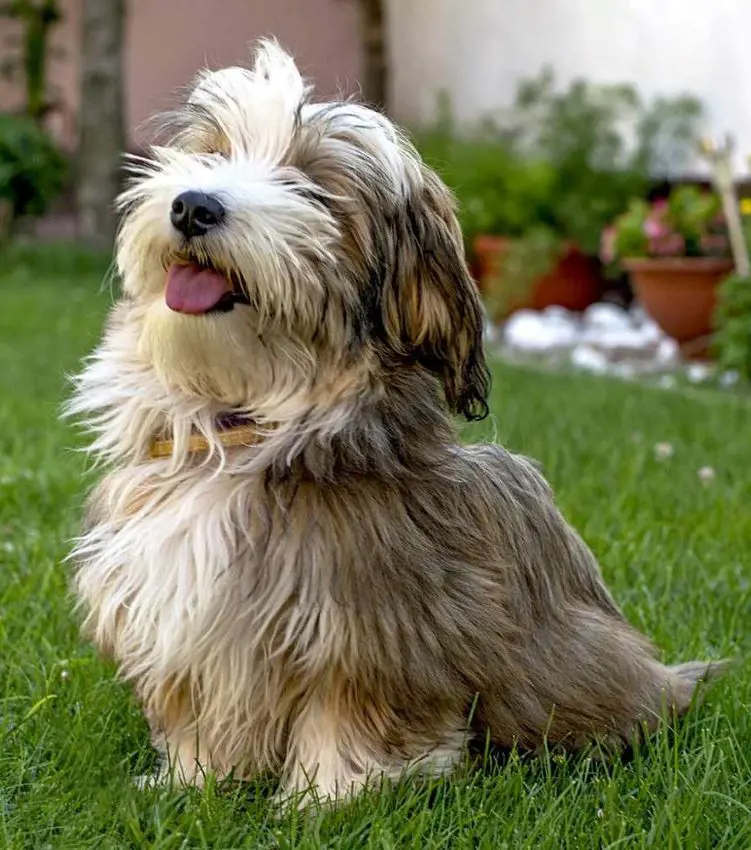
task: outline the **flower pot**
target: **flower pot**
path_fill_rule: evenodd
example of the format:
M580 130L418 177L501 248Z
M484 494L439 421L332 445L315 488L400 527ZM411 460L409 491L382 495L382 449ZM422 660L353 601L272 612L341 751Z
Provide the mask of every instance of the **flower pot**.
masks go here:
M514 293L513 281L508 281L505 315L524 308L539 310L552 306L559 306L572 311L581 312L599 299L604 287L599 265L595 259L583 254L573 246L568 246L550 271L536 279L524 293ZM487 295L491 288L504 290L504 281L501 269L503 257L512 244L512 240L501 236L481 235L474 240L475 267L479 289Z
M733 270L733 261L719 258L705 257L669 257L665 258L632 258L623 260L623 265L629 271L634 293L645 309L665 333L684 344L712 334L712 319L715 308L717 284Z

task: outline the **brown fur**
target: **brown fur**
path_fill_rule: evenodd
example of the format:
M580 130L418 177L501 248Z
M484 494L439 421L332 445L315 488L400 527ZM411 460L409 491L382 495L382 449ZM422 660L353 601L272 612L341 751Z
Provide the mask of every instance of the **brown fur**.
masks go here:
M204 770L247 776L264 769L280 773L284 794L307 789L329 798L361 788L370 776L449 770L461 757L467 737L487 734L499 745L539 749L545 741L577 749L598 737L619 746L657 723L665 705L685 712L697 681L715 669L710 663L669 668L658 661L648 640L627 624L604 585L594 556L558 512L547 484L529 462L495 445L459 446L450 413L475 418L487 412L488 376L482 349L482 308L467 269L450 194L386 120L360 107L336 104L288 121L282 108L298 81L283 55L267 44L252 71L205 79L195 91L171 153L131 189L118 252L126 297L115 310L102 345L80 379L71 410L85 415L96 436L94 449L109 467L92 497L88 528L76 547L76 588L96 643L119 659L122 676L133 683L161 748L184 781L200 783ZM279 79L280 112L264 151L278 135L285 183L268 185L291 210L272 265L242 222L249 195L237 202L237 221L194 246L163 240L171 195L160 196L174 157L187 169L206 144L247 157L258 123L238 124L245 109L270 109L269 88ZM240 274L252 305L218 316L173 316L161 303L165 266L186 253ZM216 438L216 416L230 409L252 415L263 438L251 447L224 449ZM167 460L147 460L149 440L164 433L175 437L175 454ZM213 450L199 457L184 450L191 430L203 432ZM229 166L197 159L196 170Z

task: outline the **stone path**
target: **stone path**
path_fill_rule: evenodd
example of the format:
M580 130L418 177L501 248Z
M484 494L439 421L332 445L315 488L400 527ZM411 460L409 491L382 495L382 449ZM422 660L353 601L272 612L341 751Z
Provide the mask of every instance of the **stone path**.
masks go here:
M597 302L581 314L576 314L559 307L552 307L540 312L522 310L511 316L501 328L488 325L486 335L489 343L506 359L543 361L548 364L566 365L590 373L615 376L627 379L643 376L657 376L662 386L671 387L679 376L684 376L693 384L716 379L721 386L730 387L737 382L738 376L730 372L718 374L715 364L699 361L684 361L676 341L665 335L656 323L638 305L627 310L613 304Z

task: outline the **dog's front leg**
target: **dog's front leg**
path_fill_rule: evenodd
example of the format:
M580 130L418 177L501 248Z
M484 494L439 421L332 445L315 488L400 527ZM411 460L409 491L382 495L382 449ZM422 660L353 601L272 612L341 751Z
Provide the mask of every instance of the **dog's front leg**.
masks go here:
M376 785L383 780L395 781L406 773L433 776L444 774L452 770L465 754L466 734L462 717L436 722L434 732L410 733L407 719L399 730L401 756L394 744L380 738L375 730L388 730L394 719L388 706L347 704L349 708L329 694L312 699L298 717L290 736L282 783L276 799L282 805L296 805L302 808L315 803L331 804L351 798L368 786Z
M159 762L154 773L138 779L138 785L176 785L202 787L208 772L215 772L209 752L201 743L200 736L196 727L192 726L167 733L161 730L152 730L152 741L159 754Z
M317 696L308 702L294 724L289 740L282 781L276 800L283 805L297 805L301 808L317 802L325 804L354 795L366 785L369 773L383 773L367 750L365 741L357 739L350 723L330 700Z
M167 686L157 695L152 695L144 709L151 731L152 742L159 755L159 761L155 771L151 774L137 779L140 786L166 785L178 785L202 787L207 773L217 771L203 739L195 717L194 707L188 686Z

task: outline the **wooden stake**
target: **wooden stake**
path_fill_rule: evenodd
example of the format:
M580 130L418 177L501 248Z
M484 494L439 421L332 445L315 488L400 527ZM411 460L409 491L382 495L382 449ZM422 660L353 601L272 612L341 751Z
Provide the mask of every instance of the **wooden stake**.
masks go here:
M749 278L749 258L748 247L745 240L735 187L732 162L734 143L731 136L727 135L722 143L717 145L710 139L703 139L700 148L701 154L711 167L714 186L721 198L725 217L727 224L733 258L737 274Z

